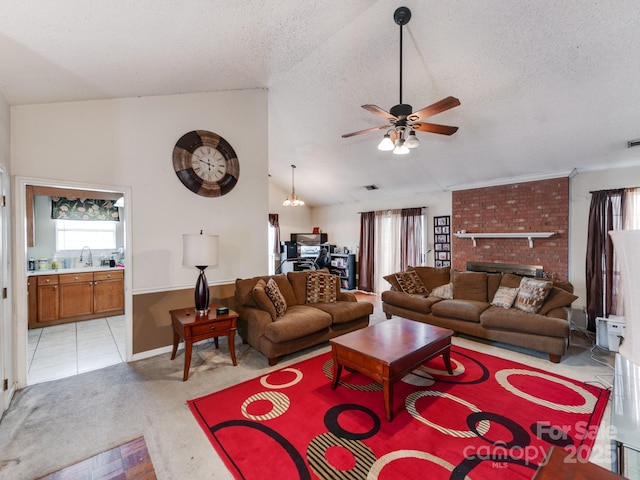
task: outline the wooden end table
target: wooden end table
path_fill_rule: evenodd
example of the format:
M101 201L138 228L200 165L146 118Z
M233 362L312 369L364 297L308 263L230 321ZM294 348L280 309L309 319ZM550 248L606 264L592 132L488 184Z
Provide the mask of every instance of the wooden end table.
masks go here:
M330 340L333 358L333 373L332 390L337 387L343 366L354 369L382 384L387 421L393 421L393 384L425 362L441 354L447 370L452 375L450 356L451 338L453 334L452 330L402 318L395 318L356 331L345 334Z
M234 341L238 314L230 309L227 314L217 315L216 310L221 304L210 305L209 313L201 315L192 308L187 308L170 311L173 330L173 347L171 361L175 358L180 339L185 342L185 361L183 381L188 380L193 343L203 340L213 338L215 347L219 348L218 337L227 336L230 354L234 366L237 366Z

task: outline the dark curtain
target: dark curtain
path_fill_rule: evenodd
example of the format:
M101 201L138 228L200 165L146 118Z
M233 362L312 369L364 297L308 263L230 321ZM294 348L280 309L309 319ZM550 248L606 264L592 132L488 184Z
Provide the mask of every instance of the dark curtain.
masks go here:
M368 292L374 292L374 267L375 249L374 240L375 212L362 212L361 215L359 250L359 265L358 269L359 273L358 289Z
M422 214L422 208L406 208L401 210L400 252L400 258L401 270L405 271L408 266L418 266L422 264L423 244L422 246L423 237L422 233L423 229Z
M617 189L593 192L589 214L586 260L587 317L587 329L592 332L596 331L595 322L596 317L606 317L611 311L613 295L612 293L614 264L613 245L608 234L609 231L621 228L621 220L624 209L623 196L623 189ZM613 208L616 202L620 203L619 208Z
M83 198L61 197L51 197L51 219L74 220L97 221L119 221L119 209L114 205L116 201L110 200L91 199Z
M269 222L270 226L274 228L274 250L273 252L276 256L280 254L280 237L279 218L278 214L269 214Z

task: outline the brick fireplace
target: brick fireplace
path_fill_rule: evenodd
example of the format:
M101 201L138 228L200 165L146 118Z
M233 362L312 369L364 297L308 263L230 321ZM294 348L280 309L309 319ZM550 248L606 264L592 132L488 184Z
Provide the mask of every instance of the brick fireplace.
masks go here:
M564 280L568 277L569 177L458 191L452 192L452 268L465 270L467 262L480 262L539 265L551 276ZM525 238L476 238L475 243L469 238L457 238L454 233L463 230L470 233L504 233L557 232L551 238L535 238L531 242Z

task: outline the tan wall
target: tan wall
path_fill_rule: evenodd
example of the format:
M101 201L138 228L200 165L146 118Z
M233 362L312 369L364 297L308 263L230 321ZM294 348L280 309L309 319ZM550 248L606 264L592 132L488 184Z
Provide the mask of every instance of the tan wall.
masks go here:
M133 354L153 350L172 345L173 338L170 311L194 305L194 288L187 289L133 295L133 323L134 327L133 338ZM235 284L222 285L210 286L210 305L221 304L233 309L235 305L234 296Z

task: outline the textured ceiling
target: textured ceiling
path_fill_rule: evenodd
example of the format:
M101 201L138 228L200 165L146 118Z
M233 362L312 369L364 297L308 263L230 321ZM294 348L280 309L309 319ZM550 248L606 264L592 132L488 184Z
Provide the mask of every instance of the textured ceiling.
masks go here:
M216 0L114 0L110 2L3 0L0 15L0 91L11 105L250 88L269 88L269 169L273 182L289 191L292 164L296 164L296 192L313 206L403 196L512 179L517 181L568 172L640 164L640 148L627 149L626 141L640 138L640 3L636 0L520 0L436 1L332 0L317 2L282 0L232 2ZM412 19L404 29L404 72L403 101L419 109L452 94L462 104L429 120L461 128L451 137L418 132L422 145L404 157L375 149L384 131L343 139L341 134L385 124L359 105L375 104L386 110L399 101L398 66L399 28L393 21L393 11L403 4L412 10ZM366 191L364 185L378 185L380 190Z

